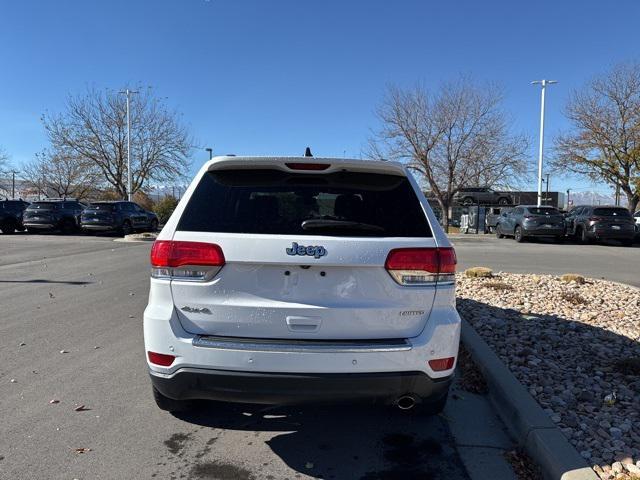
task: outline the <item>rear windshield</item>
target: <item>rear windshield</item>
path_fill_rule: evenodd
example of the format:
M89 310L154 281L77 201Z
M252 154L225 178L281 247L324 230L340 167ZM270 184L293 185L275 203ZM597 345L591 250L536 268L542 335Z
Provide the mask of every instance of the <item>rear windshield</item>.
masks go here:
M431 237L431 231L419 201L407 178L400 176L369 173L341 172L320 175L294 174L272 170L228 170L209 172L205 174L192 195L178 224L178 230L187 231L295 235L363 236L372 237Z
M528 212L534 215L560 215L560 213L557 209L553 208L544 208L534 207L532 208L527 208Z
M611 216L627 218L631 218L631 214L630 214L629 210L622 208L596 208L593 213L594 215L601 216Z
M55 210L59 208L60 204L56 202L36 202L31 204L30 204L27 210Z
M107 203L92 203L86 208L89 210L95 210L111 212L115 210L115 204Z

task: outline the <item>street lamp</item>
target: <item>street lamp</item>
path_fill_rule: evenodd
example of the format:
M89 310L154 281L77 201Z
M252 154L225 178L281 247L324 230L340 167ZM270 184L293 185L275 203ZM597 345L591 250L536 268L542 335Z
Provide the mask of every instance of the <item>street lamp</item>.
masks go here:
M127 89L126 90L118 92L126 95L126 106L127 128L127 192L128 200L132 202L132 174L131 169L130 146L130 98L131 94L135 94L139 92Z
M538 165L538 183L537 206L541 206L542 196L542 178L543 158L544 136L544 127L545 105L545 94L546 86L557 83L555 80L543 80L537 81L532 81L531 84L541 84L541 103L540 126L539 154Z
M212 158L212 152L213 152L212 148L208 148L204 149L209 153L209 160L213 159Z

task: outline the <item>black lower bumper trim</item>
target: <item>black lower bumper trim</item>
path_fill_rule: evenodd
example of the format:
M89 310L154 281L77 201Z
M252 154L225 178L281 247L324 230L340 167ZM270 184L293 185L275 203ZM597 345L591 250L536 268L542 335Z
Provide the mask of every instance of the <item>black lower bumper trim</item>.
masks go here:
M369 401L383 403L393 403L402 395L413 395L417 401L431 402L439 400L447 394L453 376L434 379L422 372L399 372L336 374L260 373L217 370L190 369L181 369L169 377L150 371L150 376L154 387L163 395L176 400L201 399L243 403L274 404L329 403L356 401Z

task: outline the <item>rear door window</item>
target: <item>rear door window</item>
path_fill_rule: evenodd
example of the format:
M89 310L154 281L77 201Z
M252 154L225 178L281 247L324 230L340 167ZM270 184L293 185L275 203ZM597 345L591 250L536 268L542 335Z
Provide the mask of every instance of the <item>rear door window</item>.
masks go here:
M86 207L90 210L103 211L107 212L111 212L115 210L115 204L107 203L93 203Z
M273 170L224 170L207 172L197 186L178 223L178 230L187 231L295 235L365 236L370 237L432 237L431 232L422 207L408 179L402 176L369 173L341 172L320 175L295 174Z
M560 215L560 213L557 209L553 208L531 207L533 208L528 208L529 213L533 215L543 215L547 216L556 215Z
M595 208L593 214L599 216L613 217L626 218L631 218L631 214L630 214L629 210L622 208Z
M31 204L28 208L28 210L55 210L59 209L60 205L59 203L55 202L36 202Z

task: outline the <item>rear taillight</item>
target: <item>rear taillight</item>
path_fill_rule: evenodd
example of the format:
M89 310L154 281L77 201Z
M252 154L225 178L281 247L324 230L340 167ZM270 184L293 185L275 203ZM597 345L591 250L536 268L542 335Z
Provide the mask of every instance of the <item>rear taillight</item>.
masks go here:
M152 277L156 278L201 281L212 279L225 263L224 255L219 245L201 242L158 240L153 245L151 252Z
M385 263L385 267L395 281L401 285L412 286L423 286L438 284L451 284L455 282L455 268L457 261L454 249L450 247L434 248L407 248L395 249L390 252Z
M149 362L157 365L167 367L171 365L174 361L176 357L174 355L164 354L148 351L147 353Z
M310 163L304 163L301 162L297 163L286 163L286 165L289 169L296 170L319 171L327 170L330 166L330 164Z
M593 217L589 217L588 220L593 222L594 221L599 221L603 220L603 218L598 216L591 216Z
M428 361L429 365L433 371L441 371L450 370L454 365L455 361L455 357L446 357L448 358L433 359Z

